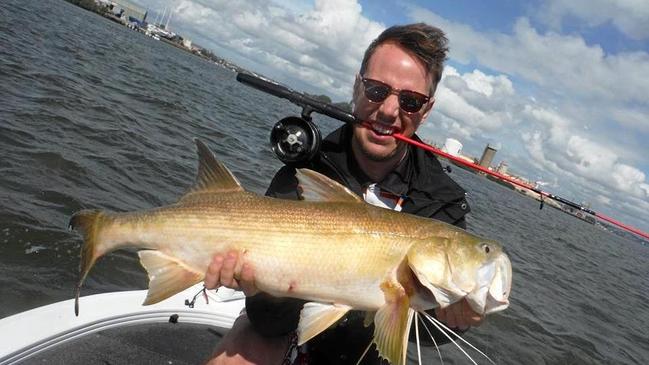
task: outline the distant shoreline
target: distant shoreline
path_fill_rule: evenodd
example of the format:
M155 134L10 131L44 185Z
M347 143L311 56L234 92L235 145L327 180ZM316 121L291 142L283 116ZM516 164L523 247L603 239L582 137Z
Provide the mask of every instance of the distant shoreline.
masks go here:
M214 55L210 50L195 46L188 48L182 43L183 37L176 37L177 40L160 37L156 39L164 42L184 51L195 55L209 61L213 62L234 72L250 72L231 62ZM117 16L111 13L110 9L95 2L95 0L65 0L67 2L102 16L114 22L141 33L146 33L143 29L135 25L128 23L128 21Z
M178 36L171 39L163 37L153 37L157 40L162 41L179 49L197 56L201 58L237 73L243 72L257 75L256 74L216 55L211 51L201 47L194 45L189 48L184 45L182 36ZM96 13L110 20L133 30L149 35L144 29L136 25L131 25L125 20L116 16L106 7L98 4L95 0L64 0L70 3L92 12ZM351 112L351 103L343 101L341 102L333 102L329 96L323 94L319 95L305 94L306 95L323 102L335 105L339 108Z

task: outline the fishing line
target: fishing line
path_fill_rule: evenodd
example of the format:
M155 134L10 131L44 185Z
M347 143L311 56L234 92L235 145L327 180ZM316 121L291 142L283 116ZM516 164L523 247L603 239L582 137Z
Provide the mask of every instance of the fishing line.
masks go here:
M203 294L203 296L206 302L206 304L209 304L209 298L207 294L207 289L204 285L203 288L196 293L193 297L191 301L190 301L186 298L184 304L190 308L194 308L197 297L201 294ZM217 289L219 288L215 289L215 292L219 290Z
M369 350L373 344L373 341L370 341L370 342L363 352L361 356L357 362L356 365L359 365L366 355Z

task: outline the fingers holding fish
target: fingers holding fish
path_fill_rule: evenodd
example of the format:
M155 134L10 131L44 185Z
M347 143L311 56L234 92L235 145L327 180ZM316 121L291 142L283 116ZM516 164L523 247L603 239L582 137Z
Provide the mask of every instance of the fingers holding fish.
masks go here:
M238 251L229 251L226 255L218 254L214 255L212 261L208 267L204 280L204 284L207 289L214 289L223 286L237 290L242 290L246 296L250 296L255 295L258 291L255 285L254 274L252 267L248 264L241 265L241 271L237 272L239 256Z
M218 254L214 255L205 275L204 284L207 289L214 289L223 286L237 290L239 289L238 281L234 277L234 269L235 269L238 256L236 252L230 252L226 255Z
M463 330L480 325L485 318L479 314L474 312L466 300L462 300L452 304L445 308L439 308L435 311L437 318L452 328L457 328Z
M255 284L254 275L254 271L250 265L246 263L244 263L241 271L239 283L241 289L246 296L251 296L256 295L259 291Z
M226 254L224 261L222 269L220 273L220 281L221 285L230 288L240 290L238 281L235 277L235 271L237 263L238 257L238 253L235 251L231 251Z
M207 289L214 289L220 286L220 273L223 266L223 261L224 259L222 255L217 254L213 257L211 262L208 267L204 280L204 284Z
M468 303L466 299L461 301L462 305L464 321L471 327L477 327L481 325L485 317L480 314L475 312Z

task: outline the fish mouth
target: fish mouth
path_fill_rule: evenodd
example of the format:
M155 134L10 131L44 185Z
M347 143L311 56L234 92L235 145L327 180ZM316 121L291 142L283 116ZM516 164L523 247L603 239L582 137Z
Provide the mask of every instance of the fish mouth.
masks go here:
M503 253L496 258L497 273L489 288L489 294L487 302L486 311L487 314L505 309L509 304L509 296L511 292L512 272L511 263L507 255Z
M360 125L372 131L377 134L383 136L390 136L396 133L400 133L401 129L398 127L390 125L387 125L373 121L363 121Z
M511 269L511 263L507 255L503 253L494 259L491 263L480 270L483 277L479 282L483 284L471 292L465 297L473 310L484 315L500 311L506 309L509 305L509 297L511 290L511 280L512 276Z

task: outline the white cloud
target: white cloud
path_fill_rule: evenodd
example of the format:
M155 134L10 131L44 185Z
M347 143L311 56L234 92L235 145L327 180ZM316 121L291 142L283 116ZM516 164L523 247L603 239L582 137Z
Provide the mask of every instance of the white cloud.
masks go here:
M556 175L560 174L561 168L554 162L546 156L545 149L546 141L543 137L542 133L538 131L531 133L524 133L520 136L525 143L526 150L532 158L531 162L534 164L535 168L541 171L547 171L555 174Z
M610 22L613 25L619 30L628 36L635 39L644 39L649 38L649 2L640 0L573 0L569 1L561 0L547 0L537 12L539 19L556 29L561 29L562 22L568 17L573 17L581 20L591 27L599 26Z
M599 194L595 197L595 201L601 204L608 206L611 204L611 198L600 194Z
M504 75L488 75L478 69L469 73L461 74L454 68L447 65L435 95L436 101L433 111L429 117L430 122L435 126L449 131L451 137L471 139L477 136L496 131L506 126L510 126L515 123L513 116L517 105L514 97L515 91L512 82ZM427 133L432 132L434 128L430 128Z
M579 36L554 33L541 34L531 26L527 18L519 18L512 29L512 34L479 32L465 25L447 20L423 8L411 7L410 16L417 21L423 21L439 26L446 31L450 40L450 58L463 63L475 62L491 69L529 81L541 86L555 97L588 100L606 99L610 102L646 101L644 95L649 95L649 55L645 52L626 52L613 55L605 53L599 45L589 45Z
M645 133L649 133L649 115L646 109L630 107L623 108L615 106L611 108L610 113L611 117L618 125Z
M616 164L617 156L606 150L600 145L594 143L585 138L578 135L573 135L568 138L566 144L565 155L567 156L574 167L585 176L592 178L599 176L603 173L608 172Z
M530 134L525 132L522 137L526 144L526 149L538 166L555 174L571 177L583 184L597 183L609 191L613 190L643 200L649 201L647 190L646 176L640 169L621 162L618 155L611 149L600 143L596 143L568 128L571 123L551 112L528 107L526 112L532 122L537 121L536 126L546 126L546 128Z
M474 70L474 72L465 76L465 80L469 89L478 92L487 96L487 97L492 96L494 92L503 94L504 95L514 95L513 83L505 75L491 76L485 74L479 70Z
M637 168L619 163L614 165L612 177L617 184L618 189L625 192L628 192L634 196L641 199L645 199L649 198L649 194L647 192L647 185L645 182L645 174Z
M182 0L174 4L174 18L187 27L189 32L213 43L204 46L225 49L246 59L248 64L257 65L270 73L269 76L290 84L311 85L311 91L324 90L343 100L349 99L354 75L357 71L365 48L385 27L362 16L361 7L355 0L317 0L310 9L303 5L298 11L283 7L293 2L284 0L282 4L256 0L241 2L195 0Z

